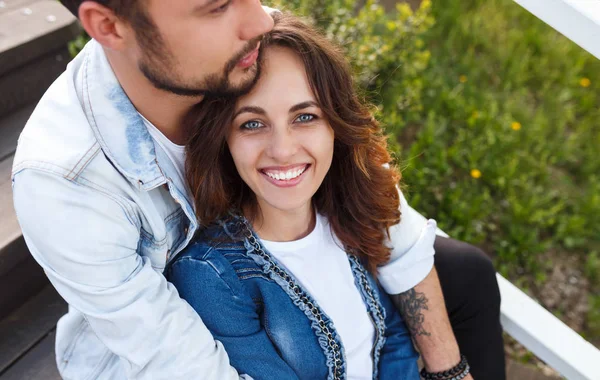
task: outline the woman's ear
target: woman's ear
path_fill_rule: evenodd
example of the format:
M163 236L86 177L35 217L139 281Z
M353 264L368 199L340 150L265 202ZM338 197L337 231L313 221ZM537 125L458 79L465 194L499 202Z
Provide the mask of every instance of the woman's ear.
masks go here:
M83 27L90 37L96 40L103 46L110 49L119 51L124 49L128 43L128 39L131 34L131 28L110 9L94 1L85 1L79 6L78 15L79 19Z

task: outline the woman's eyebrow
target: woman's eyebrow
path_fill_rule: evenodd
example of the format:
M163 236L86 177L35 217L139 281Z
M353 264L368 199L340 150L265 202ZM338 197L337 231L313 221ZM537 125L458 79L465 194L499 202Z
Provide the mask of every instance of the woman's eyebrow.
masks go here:
M238 116L243 113L252 113L262 115L266 115L266 113L264 109L260 107L254 106L246 106L242 107L234 114L233 119L234 119Z
M292 113L305 108L314 107L319 107L319 105L314 101L304 101L306 102L299 103L295 105L290 108L289 113Z

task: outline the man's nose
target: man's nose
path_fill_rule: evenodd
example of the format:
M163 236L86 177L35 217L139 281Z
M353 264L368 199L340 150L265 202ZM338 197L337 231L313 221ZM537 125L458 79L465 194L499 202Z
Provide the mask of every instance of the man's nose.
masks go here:
M272 17L261 5L260 0L246 0L244 3L246 4L246 8L244 11L245 18L240 37L243 40L249 41L255 38L271 31L274 25L274 21Z

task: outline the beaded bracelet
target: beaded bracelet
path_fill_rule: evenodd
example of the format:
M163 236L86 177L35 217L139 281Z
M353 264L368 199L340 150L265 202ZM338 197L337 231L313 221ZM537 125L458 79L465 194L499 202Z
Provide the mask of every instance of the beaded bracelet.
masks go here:
M461 359L459 363L452 368L445 371L437 372L433 373L429 372L424 368L420 372L421 377L425 380L460 380L467 376L470 371L470 367L465 356L461 354Z

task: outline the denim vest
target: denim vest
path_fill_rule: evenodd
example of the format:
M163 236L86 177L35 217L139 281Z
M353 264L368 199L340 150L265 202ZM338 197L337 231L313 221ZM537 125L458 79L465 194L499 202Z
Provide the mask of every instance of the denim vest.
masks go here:
M167 278L199 314L215 338L223 343L232 364L240 373L246 373L256 379L346 379L346 361L343 344L332 321L295 277L268 252L243 217L234 217L204 231L166 269ZM374 379L419 379L417 363L418 356L413 347L409 332L388 296L367 271L356 256L348 255L354 279L375 328L375 340L371 351ZM208 295L204 290L212 287ZM260 329L256 323L260 319Z

